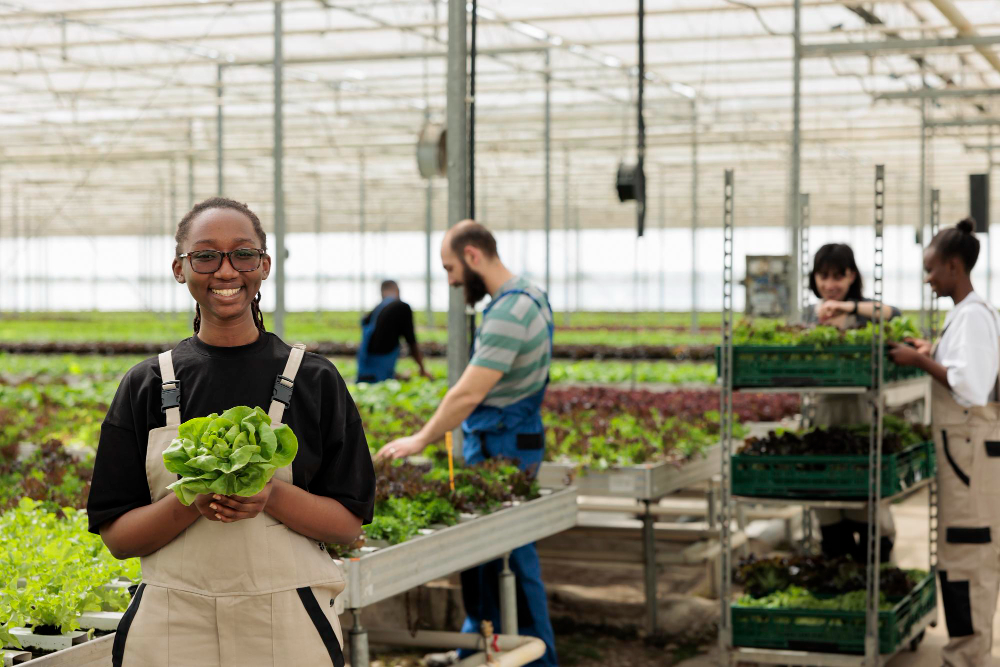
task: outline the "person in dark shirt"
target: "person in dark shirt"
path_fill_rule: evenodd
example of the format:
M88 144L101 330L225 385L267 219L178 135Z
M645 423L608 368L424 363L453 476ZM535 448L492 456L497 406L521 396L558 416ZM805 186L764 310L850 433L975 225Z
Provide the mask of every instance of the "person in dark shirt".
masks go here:
M426 371L416 338L412 309L408 304L400 300L398 283L387 279L381 286L382 301L361 321L362 337L358 353L358 382L374 383L394 378L396 364L400 350L399 338L403 338L407 343L422 376L430 379L431 375Z
M180 342L174 349L135 365L123 378L102 425L88 507L89 531L97 533L117 558L141 557L143 578L117 631L113 649L114 663L169 667L195 664L314 665L343 665L342 639L333 601L344 588L343 574L325 551L327 543L351 543L374 515L375 475L359 412L342 377L330 360L287 344L265 329L260 307L260 286L272 267L261 222L246 205L219 197L200 202L178 225L173 273L197 302L193 336ZM162 453L178 438L182 423L242 405L268 409L270 424L286 423L298 439L298 450L290 466L277 468L261 492L249 497L202 492L187 506L168 487L179 478L165 469ZM255 640L235 629L253 625Z

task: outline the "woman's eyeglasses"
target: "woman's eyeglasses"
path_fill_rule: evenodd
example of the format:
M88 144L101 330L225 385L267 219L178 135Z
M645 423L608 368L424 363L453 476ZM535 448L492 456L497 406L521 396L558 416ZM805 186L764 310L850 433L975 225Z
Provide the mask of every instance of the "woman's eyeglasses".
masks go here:
M260 267L262 258L265 253L264 249L254 248L241 248L226 252L211 250L201 250L179 255L179 259L189 258L192 269L197 273L210 274L219 270L222 266L223 256L228 257L231 265L236 271L243 272L254 271Z

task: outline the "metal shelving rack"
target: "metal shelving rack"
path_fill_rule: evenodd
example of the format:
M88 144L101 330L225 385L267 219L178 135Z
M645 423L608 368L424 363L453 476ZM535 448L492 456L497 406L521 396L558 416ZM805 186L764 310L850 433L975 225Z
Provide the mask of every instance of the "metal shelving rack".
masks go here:
M733 259L734 179L732 170L725 171L723 229L724 239L720 422L722 451L719 520L723 545L721 552L722 574L720 589L721 616L719 642L731 662L747 662L763 664L876 667L893 656L879 654L878 620L880 541L879 509L929 486L930 520L929 557L932 571L936 561L936 504L937 498L936 479L926 480L893 497L881 499L881 471L883 416L889 395L895 404L926 394L930 384L924 378L896 383L884 383L883 353L885 342L885 329L880 308L875 308L873 319L876 332L872 340L871 371L871 387L801 387L773 388L767 390L806 394L817 393L865 394L872 405L872 426L870 434L869 492L867 501L799 500L753 498L746 501L761 504L791 503L805 506L868 510L868 561L866 571L866 630L864 655L733 647L732 642L732 570L729 523L735 504L742 500L731 495L731 457L733 453ZM885 182L883 165L877 165L875 177L875 237L873 302L881 305L883 293L883 238ZM925 628L936 621L936 610L917 622L897 652L920 640ZM810 545L812 538L810 521L803 521L804 544ZM800 202L808 219L808 198L804 195ZM804 233L801 241L803 249L807 249L808 235ZM937 202L936 190L932 202Z

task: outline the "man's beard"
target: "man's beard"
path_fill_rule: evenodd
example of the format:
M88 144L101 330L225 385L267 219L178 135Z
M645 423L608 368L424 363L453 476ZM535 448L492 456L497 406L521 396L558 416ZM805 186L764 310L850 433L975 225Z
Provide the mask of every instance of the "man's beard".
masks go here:
M466 301L468 305L473 306L483 299L488 294L486 286L482 278L477 274L463 261L463 284Z

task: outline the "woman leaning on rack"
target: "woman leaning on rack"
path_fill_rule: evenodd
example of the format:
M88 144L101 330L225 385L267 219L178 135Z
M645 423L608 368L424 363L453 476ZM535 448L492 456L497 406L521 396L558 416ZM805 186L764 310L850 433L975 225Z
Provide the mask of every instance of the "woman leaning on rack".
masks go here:
M863 282L851 246L844 244L828 244L821 247L815 256L810 277L810 289L821 302L807 307L803 313L803 322L808 325L829 325L843 330L863 328L871 322L875 314L875 303L862 295ZM817 509L816 514L820 525L823 554L830 557L850 556L857 562L867 562L868 518L866 510ZM863 395L822 395L816 398L813 425L818 426L846 425L870 422L871 410ZM890 509L886 507L879 510L882 562L888 562L895 538L895 528ZM899 309L883 304L882 316L886 321L900 315Z

